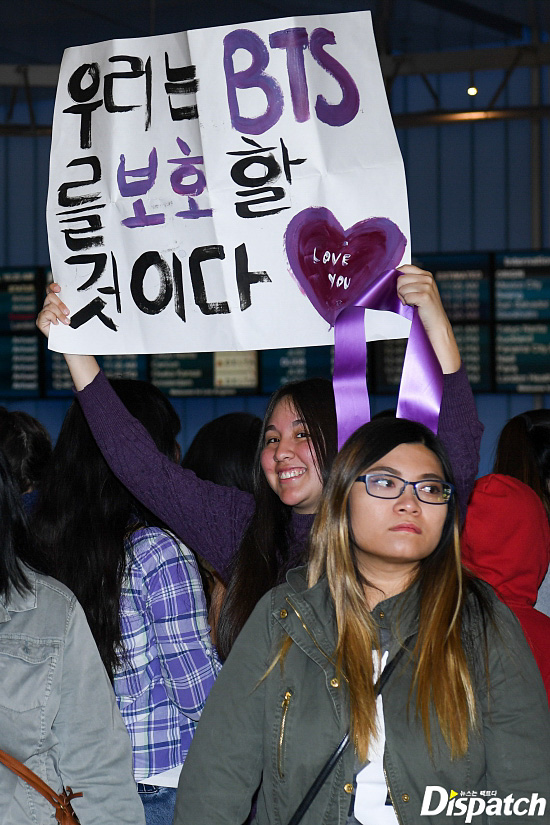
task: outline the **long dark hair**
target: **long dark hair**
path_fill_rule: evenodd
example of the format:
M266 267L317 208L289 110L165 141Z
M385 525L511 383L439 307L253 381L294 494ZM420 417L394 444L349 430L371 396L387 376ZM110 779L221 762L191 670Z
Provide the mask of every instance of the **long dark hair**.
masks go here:
M253 468L263 422L259 417L247 412L235 412L220 416L204 425L196 434L181 462L182 467L193 471L199 478L224 486L235 487L246 492L254 493Z
M444 479L453 484L453 473L445 450L439 439L423 425L403 419L380 418L358 429L348 440L338 455L322 497L311 535L308 586L313 586L326 574L335 608L339 639L335 653L338 671L345 674L349 684L352 730L360 758L365 760L371 738L376 735L376 701L371 668L364 665L370 661L373 649L379 649L378 631L364 593L364 584L368 584L359 573L355 557L349 498L357 477L397 446L403 444L422 444L434 454L442 466ZM467 749L469 731L477 725L476 703L469 659L462 640L464 606L470 581L461 564L455 496L449 502L440 538L432 553L419 563L415 577L419 593L419 624L416 644L412 653L414 665L412 686L416 695L416 714L421 717L427 744L431 750L431 725L434 713L453 757L463 756ZM483 597L473 584L476 599L483 605Z
M337 429L333 387L329 380L315 378L286 384L273 394L265 414L255 459L254 480L256 505L254 514L245 532L235 559L224 603L220 615L217 630L217 647L222 660L226 658L235 639L261 596L283 579L288 569L300 562L292 552L292 535L290 529L292 509L283 503L269 485L262 470L260 460L267 426L278 403L287 398L296 411L297 417L305 422L321 477L324 485L337 451Z
M75 593L85 612L105 667L112 678L121 657L120 597L127 561L124 540L133 530L146 525L161 525L156 517L133 497L111 471L96 444L79 404L75 400L67 413L54 449L50 466L43 479L39 497L32 515L32 525L42 552L50 559L54 575ZM168 400L159 389L145 382L121 379L111 381L113 388L129 410L145 427L162 453L176 460L178 456L176 436L180 428L179 417Z
M35 555L19 493L8 462L1 449L0 451L0 522L2 526L0 538L0 596L6 604L8 602L13 589L21 593L28 589L29 583L23 567L22 560L36 568Z
M532 488L542 501L550 519L550 410L540 409L522 413L510 419L501 432L497 446L493 472L511 476L523 482Z
M52 445L50 435L44 426L35 418L23 411L15 410L10 412L5 406L0 406L0 445L10 466L14 480L21 494L33 490L38 486L52 454Z

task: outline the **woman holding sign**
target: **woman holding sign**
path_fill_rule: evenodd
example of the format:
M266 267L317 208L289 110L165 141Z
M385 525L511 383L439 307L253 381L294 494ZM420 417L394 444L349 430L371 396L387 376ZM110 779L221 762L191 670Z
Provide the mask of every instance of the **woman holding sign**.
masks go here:
M461 822L512 821L543 822L550 797L550 715L540 675L518 622L487 586L472 578L461 568L454 481L449 461L440 440L423 425L403 419L383 418L364 425L350 437L334 461L311 533L309 566L291 571L286 581L262 598L241 633L212 690L180 778L174 825L240 825L247 815L253 794L260 785L255 823L378 825L435 825L458 815Z
M286 571L304 560L309 534L325 481L337 451L334 397L330 382L312 379L285 386L274 394L266 412L256 460L256 496L198 480L193 473L175 465L159 453L149 435L117 399L93 356L65 355L83 409L98 444L110 466L126 487L198 554L206 559L230 586L218 629L218 646L223 659L259 598L272 586L284 580ZM413 266L403 266L396 287L402 304L415 305L445 376L438 432L450 454L457 481L458 502L463 513L477 471L482 428L450 324L442 306L437 287L431 274ZM37 320L38 328L47 336L51 323L69 323L69 311L58 295L60 288L53 284Z

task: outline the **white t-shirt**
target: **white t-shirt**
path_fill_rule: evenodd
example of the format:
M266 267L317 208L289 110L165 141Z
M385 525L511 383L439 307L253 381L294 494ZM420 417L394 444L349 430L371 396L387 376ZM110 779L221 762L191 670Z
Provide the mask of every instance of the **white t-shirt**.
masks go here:
M378 735L370 744L367 764L357 773L354 812L355 819L362 825L398 825L398 821L392 805L386 805L388 791L383 768L383 759L385 744L385 732L382 695L379 694L376 701L376 722ZM378 679L387 662L388 652L384 653L380 664L375 650L373 652L374 681Z
M142 784L163 787L174 788L178 788L179 777L183 766L180 765L151 777L144 779L140 779L138 783Z

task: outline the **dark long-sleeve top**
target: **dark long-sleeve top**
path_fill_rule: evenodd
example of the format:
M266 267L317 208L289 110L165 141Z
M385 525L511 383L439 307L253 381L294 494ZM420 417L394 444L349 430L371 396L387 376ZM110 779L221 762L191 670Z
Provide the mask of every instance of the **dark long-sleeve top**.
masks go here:
M255 508L254 497L249 493L198 479L192 471L183 468L159 452L148 432L127 410L110 385L101 370L93 381L77 395L98 446L115 474L131 493L168 526L182 541L210 563L223 579L227 581L230 565ZM478 418L474 400L463 365L456 373L445 375L438 433L447 448L456 478L458 500L462 517L478 470L479 448L483 427ZM314 516L293 513L291 524L293 538L291 551L297 565L303 561Z

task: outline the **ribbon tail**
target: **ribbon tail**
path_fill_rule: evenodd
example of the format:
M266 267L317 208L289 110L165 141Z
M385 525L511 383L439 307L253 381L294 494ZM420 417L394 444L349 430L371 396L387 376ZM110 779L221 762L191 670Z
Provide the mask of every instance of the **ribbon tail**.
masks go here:
M409 338L406 349L396 414L398 418L407 418L423 424L437 434L441 402L443 391L443 374L439 363L415 307Z
M366 378L367 366L367 351L364 322L365 311L363 307L353 306L345 309L336 317L335 325L333 382L338 428L338 449L340 449L351 434L370 419L370 409Z

